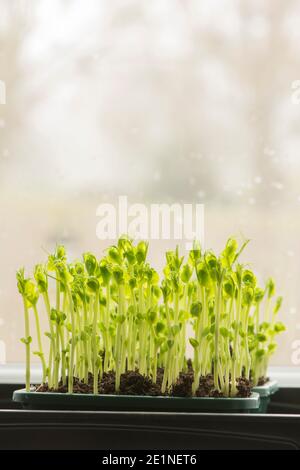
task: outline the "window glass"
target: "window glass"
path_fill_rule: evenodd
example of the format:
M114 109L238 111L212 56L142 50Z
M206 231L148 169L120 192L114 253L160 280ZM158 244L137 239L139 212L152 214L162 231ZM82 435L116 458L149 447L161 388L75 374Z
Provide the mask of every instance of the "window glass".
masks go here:
M22 304L16 289L15 272L22 265L28 272L52 250L57 242L64 242L71 257L79 256L83 251L94 250L100 255L107 243L97 237L97 209L102 202L117 204L119 196L125 195L130 203L205 204L205 246L220 250L230 234L250 238L251 242L242 260L250 262L262 283L270 274L275 278L278 292L285 297L281 317L289 330L279 338L279 348L273 359L275 365L297 365L300 361L299 279L300 273L300 159L299 155L300 135L299 3L246 0L242 2L214 0L160 1L82 1L43 0L26 2L0 0L0 359L3 363L23 362L24 358ZM158 268L163 265L166 243L154 242L149 255ZM41 314L41 321L46 329L46 316Z

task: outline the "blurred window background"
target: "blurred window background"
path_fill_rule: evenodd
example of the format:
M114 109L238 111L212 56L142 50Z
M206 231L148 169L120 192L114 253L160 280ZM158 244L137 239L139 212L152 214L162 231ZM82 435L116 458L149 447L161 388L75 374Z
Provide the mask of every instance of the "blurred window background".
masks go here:
M284 301L281 319L286 322L289 331L279 338L279 348L273 359L275 365L299 365L300 361L300 153L300 3L292 0L163 0L29 0L0 0L0 350L1 361L23 362L25 348L19 340L23 333L23 309L16 287L15 272L23 264L29 270L60 242L66 243L70 256L79 256L83 251L94 250L100 255L105 245L96 236L96 209L101 202L115 202L119 195L127 195L130 202L151 203L205 203L205 246L220 250L228 236L241 234L252 240L243 259L251 262L261 281L273 274ZM151 259L159 269L164 260L157 244L150 252Z

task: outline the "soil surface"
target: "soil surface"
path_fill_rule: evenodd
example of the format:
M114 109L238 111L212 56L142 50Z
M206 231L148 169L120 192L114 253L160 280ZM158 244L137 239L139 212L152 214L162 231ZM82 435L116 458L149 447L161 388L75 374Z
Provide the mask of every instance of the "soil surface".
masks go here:
M129 371L121 375L119 395L161 396L162 396L161 387L163 379L164 370L160 368L157 371L157 379L155 384L150 377L141 375L138 371ZM165 395L177 397L192 397L192 386L194 378L193 369L189 366L187 372L181 372L176 382ZM196 397L221 397L224 395L214 388L213 375L200 376L199 386L196 392ZM98 390L99 394L115 394L115 372L111 371L103 374L102 378L98 382ZM73 393L83 393L81 394L93 393L93 375L89 374L88 379L88 383L84 383L76 377L73 378ZM240 377L237 381L238 397L248 397L251 393L251 386L249 380ZM68 386L60 381L57 389L51 388L49 390L48 384L42 384L36 387L35 391L40 392L47 392L68 393Z
M237 380L238 397L249 397L251 393L251 382L247 379L242 377Z
M181 372L176 382L172 387L170 393L171 396L184 397L191 397L192 395L192 385L194 377L192 371L189 371L185 373Z
M262 386L266 384L269 380L269 377L265 377L263 376L259 378L258 382L258 386Z

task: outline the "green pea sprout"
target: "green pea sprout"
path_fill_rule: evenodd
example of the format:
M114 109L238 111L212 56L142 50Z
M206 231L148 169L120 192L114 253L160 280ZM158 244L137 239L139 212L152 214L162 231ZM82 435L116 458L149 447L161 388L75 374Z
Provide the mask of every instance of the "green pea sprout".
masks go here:
M238 380L245 379L254 386L266 377L269 361L277 346L276 336L286 328L278 319L283 297L275 297L275 284L272 278L267 280L265 287L260 287L255 275L248 266L240 263L239 258L249 241L239 246L235 239L230 237L219 257L213 251L202 251L199 244L195 243L185 260L177 248L167 252L162 278L147 260L148 243L144 241L134 243L128 236L122 236L115 245L105 251L105 256L100 259L93 253L84 253L81 260L68 261L64 246L58 245L46 262L35 266L32 278L26 278L24 268L17 271L17 285L23 301L25 336L21 339L26 349L26 390L30 392L30 363L32 350L40 359L42 367L42 381L52 391L64 386L73 394L75 379L84 384L92 383L93 394L101 393L99 384L104 374L114 372L114 393L120 393L122 375L129 371L136 371L158 384L158 370L161 375L160 387L161 394L169 394L182 373L192 370L192 394L196 395L202 377L211 376L215 392L228 397L238 395ZM46 315L47 331L41 332L40 321L42 315Z

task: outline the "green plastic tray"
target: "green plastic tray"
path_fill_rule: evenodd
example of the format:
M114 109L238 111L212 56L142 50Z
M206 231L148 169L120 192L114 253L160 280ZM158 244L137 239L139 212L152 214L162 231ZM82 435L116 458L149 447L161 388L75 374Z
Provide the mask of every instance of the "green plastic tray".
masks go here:
M277 381L268 381L267 383L261 386L257 386L252 389L253 391L254 392L259 394L261 398L262 397L269 397L275 393L279 388L279 386Z
M243 413L252 412L259 409L260 400L258 393L252 393L249 398L197 398L165 397L113 395L73 394L52 393L42 392L28 392L24 389L14 391L13 396L13 400L22 404L23 407L33 409L62 409L85 410L106 410L129 411L174 411L178 412L182 411L195 412L238 412Z
M258 413L266 413L271 399L271 396L278 391L279 387L278 382L276 381L268 381L267 383L261 386L253 387L252 391L259 394L260 398L260 403L259 408L255 411L253 412Z

